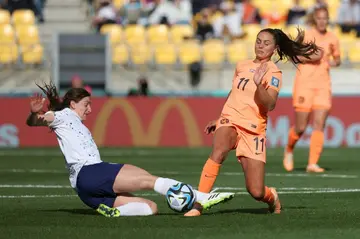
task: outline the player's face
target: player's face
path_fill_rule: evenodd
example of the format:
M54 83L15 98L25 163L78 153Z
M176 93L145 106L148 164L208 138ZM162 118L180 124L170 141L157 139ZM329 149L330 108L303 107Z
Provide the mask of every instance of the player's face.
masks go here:
M314 17L316 29L321 32L325 32L328 24L328 15L326 10L319 10L315 12Z
M257 37L255 44L255 49L256 59L261 60L270 60L275 51L276 47L275 41L273 35L267 32L260 32Z
M85 97L78 102L77 103L75 102L72 103L73 110L80 116L81 120L86 120L87 116L87 115L91 113L91 101L90 97Z

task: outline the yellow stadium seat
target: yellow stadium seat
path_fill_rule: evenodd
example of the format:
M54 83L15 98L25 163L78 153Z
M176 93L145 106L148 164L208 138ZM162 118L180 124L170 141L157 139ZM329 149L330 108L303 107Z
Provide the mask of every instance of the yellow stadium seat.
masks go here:
M225 56L225 50L224 45L222 41L214 40L209 40L211 41L206 41L203 45L203 58L205 63L212 64L219 64L224 62Z
M16 30L17 35L19 44L22 45L40 44L39 34L37 26L33 25L19 25L21 26L17 26L15 30Z
M22 57L23 63L28 64L39 64L43 62L43 48L40 44L36 44L34 45L25 45L21 47L22 53Z
M245 43L241 42L233 42L227 46L227 58L230 63L235 64L240 61L248 58L248 47Z
M305 26L297 25L290 25L288 26L284 29L286 34L290 36L294 39L297 37L298 33L298 27L299 29L304 31L305 30Z
M33 12L34 11L28 10L17 10L12 14L12 18L14 25L31 25L35 24L35 16Z
M300 3L301 6L307 9L311 7L313 7L314 3L315 5L315 0L301 0Z
M0 9L0 25L9 24L10 24L11 20L10 14L9 11Z
M355 32L352 32L348 33L340 33L336 36L339 38L340 44L341 45L345 46L351 44L355 43L357 41L356 34Z
M192 38L194 35L194 31L191 25L175 25L173 26L172 26L170 31L171 33L171 38L173 43L179 43L183 42L185 37L190 38Z
M113 0L113 4L116 9L119 9L124 5L125 1L126 0Z
M140 25L130 25L125 28L125 36L126 42L131 44L138 43L142 43L146 42L146 38L145 31L144 27Z
M15 43L11 43L13 44L0 45L0 64L6 64L15 63L18 59L18 54L19 54L17 46Z
M140 43L138 44L130 45L130 58L132 63L137 64L145 64L149 62L151 60L152 56L152 52L150 48L144 43Z
M243 29L244 31L247 35L246 34L246 39L249 40L255 41L257 36L260 30L261 32L262 28L260 25L254 24L245 24L247 25L243 25Z
M147 30L147 34L148 40L150 44L159 44L168 43L169 37L168 27L165 25L151 25Z
M200 48L198 44L193 42L186 42L181 44L180 43L178 51L179 53L179 59L182 64L190 64L201 60L201 52Z
M354 62L359 63L360 61L360 42L356 42L356 43L352 45L349 49L348 56L348 58L350 62Z
M129 60L129 54L127 46L124 44L120 44L115 46L114 47L112 51L112 63L115 64L124 64L128 62Z
M0 44L6 44L15 43L15 35L13 27L11 25L7 24L8 25L0 25Z
M171 44L163 44L155 47L154 55L155 61L158 64L175 64L177 60L177 56L175 46Z
M123 38L123 31L121 26L116 24L105 24L107 25L103 25L100 30L101 34L108 34L110 38L111 45L120 44Z

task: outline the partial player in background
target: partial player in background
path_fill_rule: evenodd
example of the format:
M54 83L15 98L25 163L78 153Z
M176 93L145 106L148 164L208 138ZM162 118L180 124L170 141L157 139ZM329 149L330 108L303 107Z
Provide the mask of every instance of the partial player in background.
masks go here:
M91 100L90 95L84 88L73 88L67 91L63 99L61 101L54 84L46 85L40 88L47 96L49 103L47 113L43 112L43 108L45 99L39 96L32 98L30 102L31 113L27 120L27 125L32 126L43 126L48 127L55 132L61 150L65 158L66 164L70 175L69 177L72 188L74 188L81 200L88 206L96 210L101 214L108 217L147 215L151 215L157 213L157 206L153 201L135 196L129 193L144 190L153 190L165 196L169 188L179 182L173 179L157 177L138 167L128 164L107 163L102 161L97 147L90 132L83 122L91 112ZM233 198L233 193L220 193L209 194L203 193L193 190L196 197L196 201L206 208L209 208L217 204Z
M204 165L199 184L199 191L204 192L210 192L213 187L221 166L225 159L229 151L236 149L236 155L243 168L247 190L254 199L268 204L270 212L281 213L281 204L275 189L265 186L266 141L267 113L275 108L282 80L282 73L271 59L275 52L279 55L280 60L286 58L295 64L320 60L322 56L322 52L313 42L303 43L304 33L299 31L299 34L296 40L291 40L285 33L278 29L268 29L261 30L258 34L255 44L255 50L256 58L253 60L248 60L239 62L236 67L231 90L218 120L209 123L206 129L206 134L215 130L213 145L213 149L209 158ZM199 216L202 210L201 205L196 205L194 209L185 214L185 216Z
M319 167L318 162L323 149L324 141L324 129L327 117L331 108L331 91L330 68L339 66L341 62L340 53L339 41L335 35L327 30L329 19L329 14L326 7L319 7L314 9L311 18L313 27L305 31L305 40L310 41L315 41L317 45L323 49L324 53L322 59L316 62L299 65L296 75L293 91L293 104L295 111L295 125L289 130L288 141L285 149L283 163L284 168L288 171L294 170L293 150L297 142L304 133L309 122L310 113L313 117L312 129L313 129L310 140L310 149L308 163L306 170L308 172L320 173L325 171L323 168Z

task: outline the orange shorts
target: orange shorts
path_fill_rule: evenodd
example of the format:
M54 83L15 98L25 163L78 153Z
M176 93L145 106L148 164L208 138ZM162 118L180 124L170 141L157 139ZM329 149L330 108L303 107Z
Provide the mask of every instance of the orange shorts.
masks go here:
M229 127L233 127L236 131L238 135L237 142L234 147L236 151L236 155L240 161L240 157L245 157L256 160L259 160L266 163L266 134L256 134L249 131L231 122L225 118L221 118L217 121L216 130L220 128L225 126Z
M319 109L330 110L332 105L331 93L331 89L328 87L326 87L319 89L304 88L306 87L302 88L295 88L293 96L293 105L296 111L309 112L313 110Z

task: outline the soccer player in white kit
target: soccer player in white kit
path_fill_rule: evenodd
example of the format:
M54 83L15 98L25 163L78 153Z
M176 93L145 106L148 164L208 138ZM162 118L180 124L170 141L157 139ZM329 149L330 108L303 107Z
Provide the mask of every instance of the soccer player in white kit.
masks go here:
M82 123L91 112L91 100L90 95L85 89L77 88L69 89L61 101L55 86L51 83L39 87L46 95L49 101L48 111L44 113L43 108L46 99L38 95L32 98L30 102L31 113L27 119L27 126L44 126L48 127L55 132L61 150L64 156L69 173L69 177L72 188L74 188L81 200L88 206L96 210L101 214L107 217L132 216L139 216L152 215L157 213L157 207L156 203L147 199L135 196L129 193L142 190L153 190L161 195L165 195L168 189L179 182L177 180L154 176L145 170L129 164L119 164L103 162L101 158L97 147L88 128ZM202 193L194 190L196 197L196 201L206 209L222 202L228 201L234 197L234 193Z

